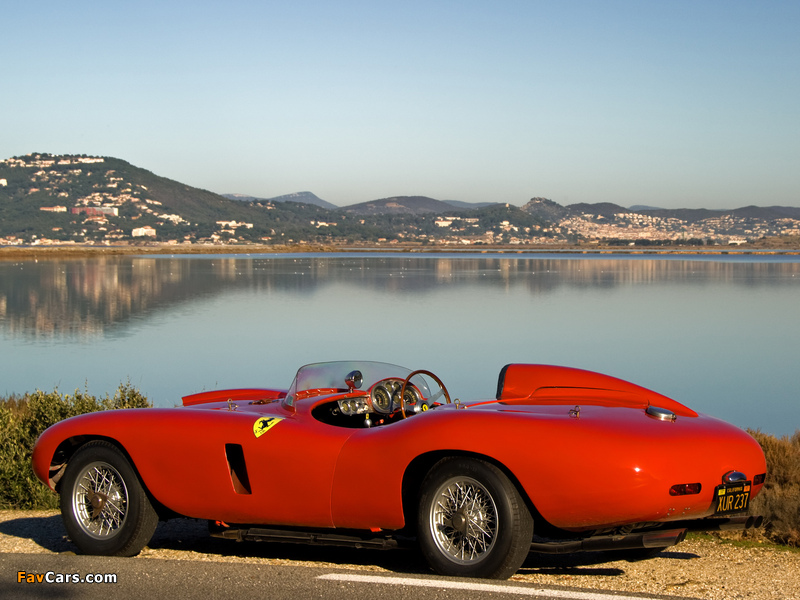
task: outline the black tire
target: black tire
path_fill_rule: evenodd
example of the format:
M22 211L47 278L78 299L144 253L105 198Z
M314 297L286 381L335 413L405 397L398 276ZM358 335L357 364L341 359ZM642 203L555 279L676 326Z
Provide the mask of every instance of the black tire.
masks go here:
M533 519L517 489L501 470L486 461L467 458L451 458L438 462L426 476L421 487L418 517L418 539L421 551L431 568L440 575L506 579L520 568L528 555L533 535Z
M128 460L118 448L106 441L94 441L86 444L77 450L69 461L60 486L60 504L63 521L69 537L82 553L109 556L135 556L150 541L158 523L158 516L150 502L135 471Z

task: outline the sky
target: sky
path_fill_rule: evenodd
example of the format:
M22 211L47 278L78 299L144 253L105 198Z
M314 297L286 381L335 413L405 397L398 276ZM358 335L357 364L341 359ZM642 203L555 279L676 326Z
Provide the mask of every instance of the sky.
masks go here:
M42 0L4 5L0 82L0 159L36 152L113 156L171 179L218 193L239 193L266 198L307 190L338 206L399 195L422 195L444 200L523 204L533 197L546 197L564 205L594 201L673 208L733 208L749 205L800 205L800 1L615 1L323 1L62 1Z

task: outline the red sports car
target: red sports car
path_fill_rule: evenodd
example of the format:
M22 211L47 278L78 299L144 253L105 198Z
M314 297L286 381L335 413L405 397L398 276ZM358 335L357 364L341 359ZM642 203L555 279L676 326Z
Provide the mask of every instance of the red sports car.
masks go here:
M757 442L741 429L694 411L669 398L620 379L578 369L517 363L502 368L495 399L453 402L443 382L431 372L366 361L315 363L299 369L289 389L241 389L200 393L183 398L183 407L99 412L64 420L45 431L36 444L32 461L37 476L59 494L66 531L79 550L88 554L135 555L149 542L159 519L181 516L209 520L212 534L227 538L337 544L386 548L415 541L433 570L444 575L507 578L519 568L529 553L619 549L653 552L681 541L689 529L741 528L760 524L760 517L747 516L749 502L761 490L766 474L765 456Z

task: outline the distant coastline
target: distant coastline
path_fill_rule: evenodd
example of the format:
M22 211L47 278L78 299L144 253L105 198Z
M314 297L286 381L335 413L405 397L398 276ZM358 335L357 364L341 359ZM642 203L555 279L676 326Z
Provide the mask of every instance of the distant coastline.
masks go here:
M272 252L288 246L331 246L340 250L377 247L397 251L446 251L461 250L562 252L576 246L582 251L599 251L607 245L613 250L708 248L736 247L767 249L800 248L800 206L746 206L730 209L681 208L669 209L637 205L629 207L609 202L564 204L536 195L521 206L508 203L440 200L426 196L392 196L338 207L306 191L268 199L235 194L221 195L165 178L117 158L36 153L0 161L0 246L148 247L154 244L168 244L171 253L242 252L228 247L262 245Z
M232 255L300 253L330 253L377 252L428 254L486 254L491 253L515 255L523 254L628 255L645 255L658 256L671 255L702 256L725 255L741 256L754 255L800 255L800 243L783 247L771 247L767 245L684 247L625 247L582 244L546 245L501 245L464 248L447 245L410 245L388 244L340 245L303 244L281 245L239 244L218 245L214 244L165 244L151 243L143 245L60 245L34 246L0 246L0 260L92 257L124 255L198 255L209 254Z

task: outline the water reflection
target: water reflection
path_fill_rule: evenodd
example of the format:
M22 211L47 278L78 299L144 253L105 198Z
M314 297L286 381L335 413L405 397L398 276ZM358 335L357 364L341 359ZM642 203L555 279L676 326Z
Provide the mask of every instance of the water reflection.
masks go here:
M780 435L800 428L797 365L800 355L800 260L796 257L700 258L573 256L446 255L442 256L329 254L183 257L125 257L0 263L0 355L4 358L0 395L57 387L69 392L87 384L93 394L112 393L127 378L159 406L173 406L185 393L244 386L288 386L299 365L326 360L359 359L382 361L436 371L456 398L488 398L494 394L499 369L511 362L562 364L608 373L648 387L743 427L758 427Z
M534 295L550 294L560 289L611 289L623 286L674 283L705 286L711 282L746 288L796 286L800 283L800 262L782 259L718 260L538 257L473 257L308 255L264 256L252 258L230 257L116 257L0 263L0 329L13 337L68 337L99 336L128 322L203 299L244 291L269 294L278 292L303 297L323 293L327 287L343 285L375 294L412 295L419 298L441 291L443 286L475 288L501 293L522 288Z

